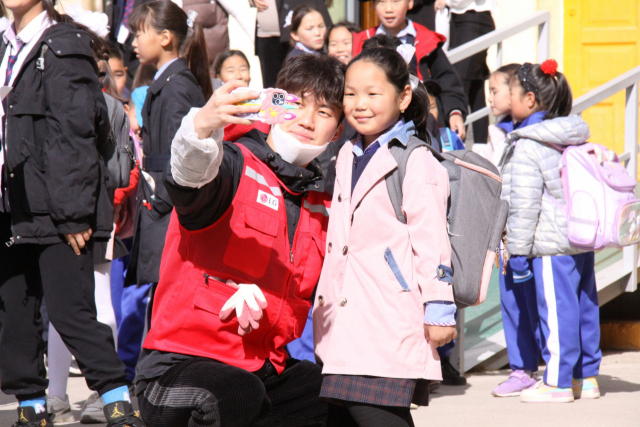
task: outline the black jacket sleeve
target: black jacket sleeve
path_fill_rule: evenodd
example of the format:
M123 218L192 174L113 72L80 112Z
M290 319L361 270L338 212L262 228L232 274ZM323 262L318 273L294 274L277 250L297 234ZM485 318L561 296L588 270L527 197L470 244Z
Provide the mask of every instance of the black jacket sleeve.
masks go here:
M166 85L162 90L161 95L162 99L160 117L160 130L158 134L161 139L161 149L163 153L170 153L173 139L181 125L182 120L189 112L192 108L196 107L201 108L205 103L204 96L199 88L194 85L186 76L177 75L172 78L172 83ZM163 215L171 212L173 206L170 199L162 185L156 185L156 201L153 209ZM162 173L158 173L158 180ZM174 83L173 79L177 79Z
M223 142L223 159L218 174L214 180L200 188L193 188L181 186L175 183L171 173L171 164L167 165L164 174L164 181L166 189L175 207L181 225L188 230L197 230L205 228L211 225L221 218L231 205L240 182L244 165L244 158L239 148L234 143Z
M464 91L463 85L454 67L450 62L440 46L431 53L420 60L419 67L423 77L429 76L440 85L442 91L439 96L444 110L445 116L448 119L452 111L459 110L462 114L463 119L466 118L468 110L468 98Z
M49 60L44 70L43 80L56 83L44 85L44 91L46 103L46 117L48 133L45 140L44 159L44 171L47 178L47 189L50 199L50 207L49 211L59 234L78 233L89 229L95 210L98 184L100 179L98 151L95 143L96 94L100 94L98 78L90 58L80 55L70 55L61 60Z

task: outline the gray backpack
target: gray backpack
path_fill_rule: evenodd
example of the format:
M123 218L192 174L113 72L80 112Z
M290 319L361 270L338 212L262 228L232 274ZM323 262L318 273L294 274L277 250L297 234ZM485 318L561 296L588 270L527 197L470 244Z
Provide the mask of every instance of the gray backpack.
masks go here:
M122 103L111 96L103 92L108 111L109 120L111 127L111 131L109 134L109 142L101 151L102 156L105 161L110 174L110 179L114 180L114 188L125 188L129 186L130 180L130 173L133 167L133 155L130 149L130 125Z
M501 200L502 183L497 169L492 163L472 151L462 150L440 153L428 144L415 137L411 137L406 147L393 140L388 148L399 166L386 177L388 192L398 220L406 225L407 220L402 210L402 187L408 160L414 149L425 146L448 171L450 183L450 196L448 202L447 216L448 230L452 252L453 288L455 302L459 308L480 304L485 300L493 265L497 258L501 238L506 224L509 207L507 202Z

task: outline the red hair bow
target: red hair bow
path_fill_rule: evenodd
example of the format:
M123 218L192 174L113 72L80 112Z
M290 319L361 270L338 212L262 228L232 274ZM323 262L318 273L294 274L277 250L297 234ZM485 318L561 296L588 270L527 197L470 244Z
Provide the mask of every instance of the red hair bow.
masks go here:
M557 71L558 65L558 63L553 59L549 59L544 61L541 65L541 71L546 74L550 75L551 77L555 77Z

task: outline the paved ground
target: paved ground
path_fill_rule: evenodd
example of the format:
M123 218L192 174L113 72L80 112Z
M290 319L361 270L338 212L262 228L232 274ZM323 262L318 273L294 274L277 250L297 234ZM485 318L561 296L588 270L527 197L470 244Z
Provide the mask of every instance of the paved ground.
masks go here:
M413 412L416 427L437 425L447 427L469 426L478 427L512 426L517 427L561 427L585 426L594 427L640 427L640 352L626 352L624 353L607 353L604 358L599 379L602 398L594 401L580 401L570 404L523 404L516 398L497 399L491 396L490 391L496 385L507 378L508 371L501 371L471 374L467 387L448 387L442 386L433 394L430 406ZM90 393L82 378L70 378L69 393L77 417L79 408ZM17 406L12 397L0 394L0 426L9 427L15 420L15 410ZM67 426L81 426L78 422Z

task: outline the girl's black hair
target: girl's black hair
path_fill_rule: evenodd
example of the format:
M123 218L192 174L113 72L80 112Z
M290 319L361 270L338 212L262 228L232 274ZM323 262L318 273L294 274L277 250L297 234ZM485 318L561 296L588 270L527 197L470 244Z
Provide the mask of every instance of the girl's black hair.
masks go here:
M220 74L224 62L229 58L233 56L238 56L242 58L247 64L250 67L249 61L246 56L242 51L238 50L229 50L219 54L216 58L214 62L213 67L214 77Z
M179 56L186 60L206 99L209 99L213 92L209 69L205 38L202 25L194 20L191 28L188 23L188 16L181 8L171 1L154 1L140 5L134 9L128 21L130 30L135 33L150 27L159 33L165 30L170 31L177 40Z
M368 39L363 43L362 50L363 52L370 49L377 48L385 48L395 50L402 44L402 41L397 37L384 34L379 34Z
M297 32L299 28L304 17L310 13L315 12L321 13L316 6L310 3L304 3L293 9L291 23L291 27L290 32ZM294 47L295 43L291 37L290 43Z
M383 70L388 80L395 88L398 94L404 91L406 86L410 84L410 74L409 69L401 55L393 49L378 47L374 47L363 52L354 58L347 68L347 69L357 62L362 61L370 62ZM400 114L406 122L413 121L416 129L416 133L419 138L428 143L431 143L429 134L427 130L427 124L430 106L427 92L423 84L419 83L417 87L412 91L412 98L410 103L406 110Z
M499 73L504 75L506 79L507 84L509 84L510 80L516 75L519 68L520 68L521 64L517 63L511 63L502 66L495 70L492 74L497 74Z
M124 58L123 53L119 46L114 42L110 41L107 42L107 43L109 51L109 58L112 59L117 59L123 62L124 62Z
M4 2L0 2L0 17L5 17L6 15L6 10L4 4Z
M572 92L567 80L563 73L556 71L554 76L544 73L541 68L540 64L533 64L525 63L519 69L525 67L530 69L530 73L528 73L528 83L532 84L537 91L536 100L541 110L546 111L545 119L551 119L568 116L572 109ZM517 79L522 89L523 95L528 92L519 77L520 71L512 78Z
M57 0L42 0L43 6L49 20L53 22L54 21L60 23L68 23L72 24L88 33L92 41L91 47L92 47L95 57L99 60L108 60L109 54L109 49L106 41L82 24L76 22L68 15L59 13L55 8ZM2 3L3 9L4 7L3 1Z
M361 31L360 27L356 24L347 20L343 20L339 22L332 25L327 31L325 35L325 45L328 45L331 32L335 29L340 28L344 28L353 34L353 33L357 33Z

